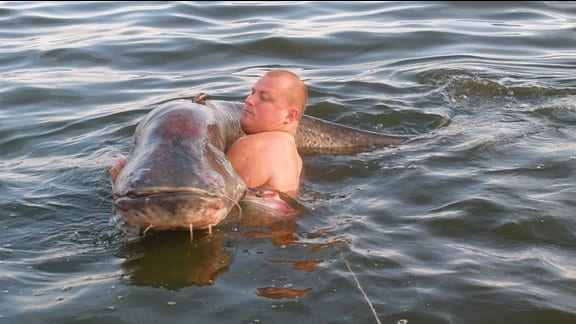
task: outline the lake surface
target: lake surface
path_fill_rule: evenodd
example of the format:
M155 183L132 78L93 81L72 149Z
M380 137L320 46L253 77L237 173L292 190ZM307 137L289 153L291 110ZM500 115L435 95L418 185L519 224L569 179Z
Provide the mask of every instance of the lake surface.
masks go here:
M572 2L513 2L1 2L0 10L0 323L564 323L576 323L576 4ZM127 154L135 126L159 100L205 92L220 100L243 101L256 79L270 68L286 68L300 75L310 89L307 114L361 129L416 137L408 144L350 155L305 155L305 175L300 202L306 209L298 218L276 223L231 220L210 234L198 230L192 244L186 231L140 233L127 231L111 221L112 211L108 170L118 158Z

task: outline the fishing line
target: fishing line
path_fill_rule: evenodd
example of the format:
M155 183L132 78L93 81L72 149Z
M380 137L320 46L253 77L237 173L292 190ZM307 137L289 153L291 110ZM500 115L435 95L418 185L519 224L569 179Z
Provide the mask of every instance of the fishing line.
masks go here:
M345 263L349 272L351 273L356 283L357 287L360 291L364 297L364 298L368 304L378 324L382 324L378 317L375 309L369 298L362 287L355 273L353 272L349 263L345 258L344 258L342 250L340 253L340 257Z

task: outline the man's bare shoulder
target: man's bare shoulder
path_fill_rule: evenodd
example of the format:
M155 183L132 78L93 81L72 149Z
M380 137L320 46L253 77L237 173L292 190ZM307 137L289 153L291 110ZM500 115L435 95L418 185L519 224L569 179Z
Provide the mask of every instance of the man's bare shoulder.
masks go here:
M291 134L283 132L262 132L245 136L235 142L226 153L235 169L249 187L265 189L284 192L291 192L298 189L302 165L302 161L297 151L294 138Z
M294 137L290 134L285 132L274 131L272 132L264 132L247 135L236 141L228 150L226 154L232 161L236 169L241 172L247 168L258 168L262 170L272 170L278 167L283 166L290 165L294 163L299 166L298 161L300 157L298 153Z
M233 146L244 149L259 149L261 150L265 148L266 150L275 151L284 149L295 145L294 137L290 134L285 132L273 131L268 132L263 132L247 135L243 137L234 143Z

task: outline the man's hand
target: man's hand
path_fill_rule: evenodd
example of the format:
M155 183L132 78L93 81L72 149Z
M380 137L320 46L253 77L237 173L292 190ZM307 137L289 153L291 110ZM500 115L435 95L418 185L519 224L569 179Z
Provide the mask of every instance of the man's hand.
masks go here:
M198 94L194 97L194 102L200 104L205 104L206 102L210 97L211 96L205 93L202 92Z

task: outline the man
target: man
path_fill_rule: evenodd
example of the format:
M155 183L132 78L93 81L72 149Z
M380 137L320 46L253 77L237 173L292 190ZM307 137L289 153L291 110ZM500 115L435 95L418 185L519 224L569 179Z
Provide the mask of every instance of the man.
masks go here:
M261 77L254 85L250 94L245 101L245 105L240 122L243 130L247 135L237 140L227 151L227 155L237 173L244 181L249 188L275 191L292 195L296 194L300 184L303 164L295 143L295 135L307 101L307 88L297 75L285 70L271 70ZM126 158L121 158L109 171L112 180L114 181L126 163ZM200 103L208 98L204 93L194 99Z
M307 89L304 83L294 73L284 70L271 70L262 76L254 85L250 94L245 101L245 105L240 122L242 128L246 135L235 142L227 151L227 155L237 173L244 181L249 188L253 188L277 191L294 195L298 190L302 173L302 159L298 153L295 141L295 137L300 119L305 109L307 98Z

